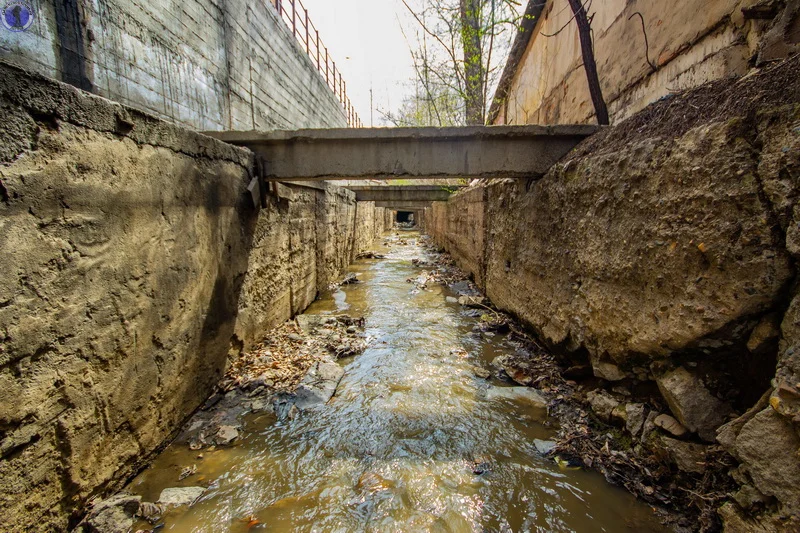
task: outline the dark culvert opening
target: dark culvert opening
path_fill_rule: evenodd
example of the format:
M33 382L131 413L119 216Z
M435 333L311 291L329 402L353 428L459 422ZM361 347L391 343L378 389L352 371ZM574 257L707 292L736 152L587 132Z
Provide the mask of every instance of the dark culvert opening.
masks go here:
M396 223L410 223L414 221L414 217L413 212L405 211L398 211L396 214Z

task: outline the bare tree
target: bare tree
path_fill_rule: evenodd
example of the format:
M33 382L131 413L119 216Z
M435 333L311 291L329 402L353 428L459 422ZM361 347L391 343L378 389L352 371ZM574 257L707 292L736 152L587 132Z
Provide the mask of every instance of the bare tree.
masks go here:
M419 125L443 125L484 124L486 119L488 94L497 81L503 60L509 49L520 19L518 0L401 0L416 22L413 39L406 33L416 70L415 91L416 103L404 102L404 107L394 115L384 113L384 117L393 122L390 117L397 117L410 110L424 111L412 113L411 120L424 119Z
M603 97L594 56L593 44L591 32L591 22L587 14L587 10L580 0L568 0L574 15L578 29L581 46L584 69L586 73L591 97L595 110L597 120L600 125L609 125L609 117L607 107Z

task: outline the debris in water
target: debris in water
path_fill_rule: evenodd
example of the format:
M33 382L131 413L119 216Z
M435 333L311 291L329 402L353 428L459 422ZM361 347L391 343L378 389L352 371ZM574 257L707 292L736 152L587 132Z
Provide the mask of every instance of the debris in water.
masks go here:
M256 525L260 524L261 523L259 519L254 515L251 515L240 520L246 524L246 528L250 529Z
M178 480L181 481L190 476L196 473L197 469L197 465L193 463L193 465L189 467L185 467L181 472L179 476Z
M387 256L373 251L365 251L367 252L362 252L356 255L356 259L383 259Z

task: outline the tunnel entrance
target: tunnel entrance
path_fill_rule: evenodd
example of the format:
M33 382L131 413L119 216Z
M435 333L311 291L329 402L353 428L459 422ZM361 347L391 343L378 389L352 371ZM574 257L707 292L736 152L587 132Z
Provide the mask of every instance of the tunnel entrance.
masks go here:
M414 213L409 211L396 211L396 223L414 223Z

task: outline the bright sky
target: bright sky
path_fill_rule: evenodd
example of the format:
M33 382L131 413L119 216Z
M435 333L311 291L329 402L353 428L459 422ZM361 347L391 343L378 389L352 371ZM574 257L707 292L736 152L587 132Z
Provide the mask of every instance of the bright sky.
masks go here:
M347 84L347 94L365 126L370 126L370 88L373 88L373 122L375 126L384 125L377 110L395 110L412 87L409 82L414 76L413 64L408 46L401 31L399 19L407 29L413 28L412 20L400 0L302 0L314 25L318 28L322 40L328 48Z

